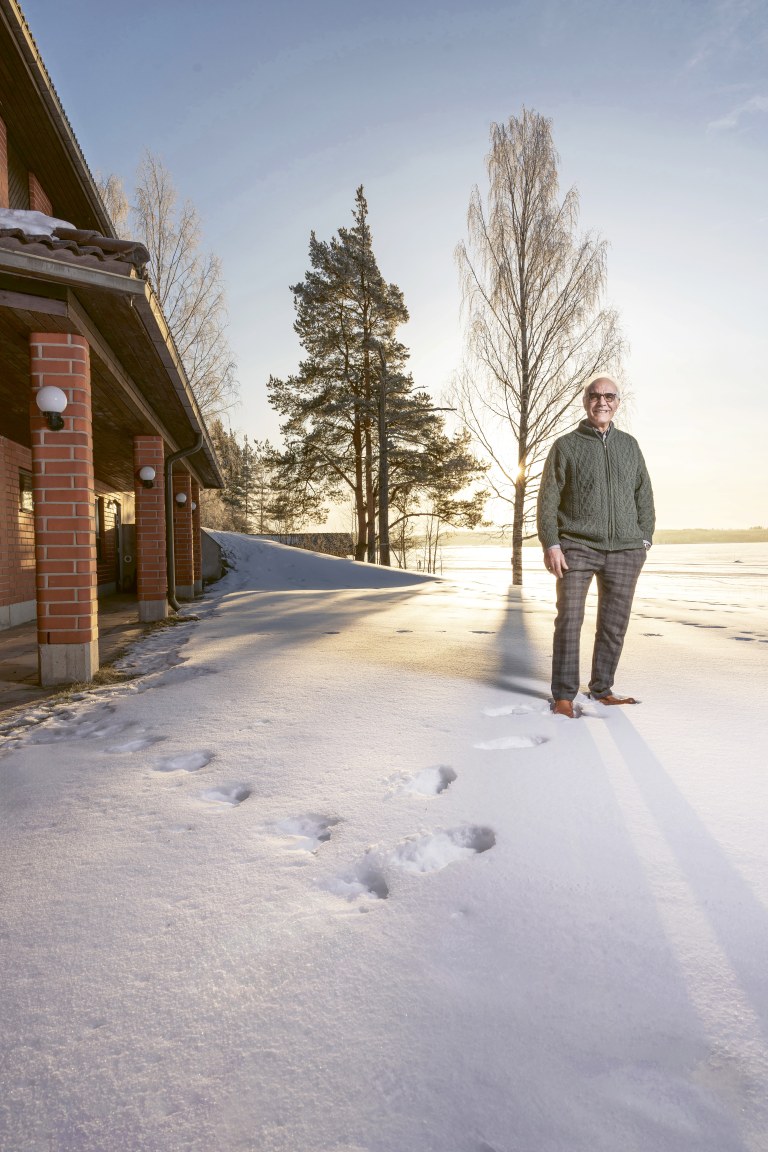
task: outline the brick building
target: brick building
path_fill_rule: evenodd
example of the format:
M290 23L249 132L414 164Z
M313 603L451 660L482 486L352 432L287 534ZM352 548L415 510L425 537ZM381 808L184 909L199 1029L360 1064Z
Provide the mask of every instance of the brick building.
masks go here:
M43 685L90 679L98 666L98 594L135 588L139 620L156 620L166 615L168 594L188 599L201 590L199 489L222 486L215 454L161 310L145 272L149 255L143 245L117 238L86 163L16 0L0 0L0 491L0 630L37 618L40 677Z

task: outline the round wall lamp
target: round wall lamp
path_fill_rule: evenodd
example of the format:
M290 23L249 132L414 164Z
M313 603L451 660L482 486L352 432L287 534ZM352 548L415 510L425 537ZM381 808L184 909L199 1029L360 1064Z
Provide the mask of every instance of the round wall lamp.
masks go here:
M197 504L193 501L191 503L191 510L194 512L197 508Z
M178 505L183 506L187 501L187 497L186 493L182 492L178 492L175 497L175 500Z
M35 398L36 404L41 413L45 416L50 430L55 431L61 430L64 426L64 421L61 414L67 407L68 401L66 394L62 389L51 385L40 388L36 393Z
M154 468L150 466L144 466L139 470L138 475L144 487L149 489L153 488L156 475L156 472Z

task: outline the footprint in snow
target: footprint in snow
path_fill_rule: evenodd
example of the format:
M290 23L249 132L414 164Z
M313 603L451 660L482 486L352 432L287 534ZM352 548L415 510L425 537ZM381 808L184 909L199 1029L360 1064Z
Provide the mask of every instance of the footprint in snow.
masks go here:
M155 763L154 770L159 772L170 773L179 771L196 772L203 768L212 760L213 756L211 752L200 750L162 758Z
M370 850L347 873L324 882L320 886L326 890L351 902L359 899L370 900L386 900L389 895L389 888L384 875L379 865L374 852Z
M30 742L36 744L49 744L71 740L108 738L124 731L132 725L127 722L115 720L113 716L116 707L111 704L101 704L79 716L70 710L62 710L54 714L52 722L42 726L30 736Z
M474 748L480 750L489 750L493 751L534 747L547 742L547 738L539 736L517 736L511 735L480 742L473 745Z
M438 766L431 768L427 768L412 776L407 776L401 773L389 778L390 793L395 795L410 794L425 796L434 796L445 792L457 778L457 773L448 766Z
M491 828L474 825L466 825L447 830L440 830L407 838L386 854L372 848L346 873L333 878L322 885L325 889L352 902L360 898L385 899L390 895L385 873L386 866L396 867L404 871L425 874L437 872L457 861L471 858L494 847L497 838Z
M272 831L287 841L286 848L291 851L300 851L313 854L317 852L321 844L329 842L331 838L331 829L340 822L340 818L316 814L306 814L281 821L272 826Z
M427 833L409 838L399 844L385 856L389 864L407 871L421 873L431 873L441 870L456 861L470 858L494 847L496 842L495 834L491 828L477 825L465 825L454 828Z
M200 800L220 808L230 808L238 806L251 795L251 790L242 783L229 783L205 790L200 795Z

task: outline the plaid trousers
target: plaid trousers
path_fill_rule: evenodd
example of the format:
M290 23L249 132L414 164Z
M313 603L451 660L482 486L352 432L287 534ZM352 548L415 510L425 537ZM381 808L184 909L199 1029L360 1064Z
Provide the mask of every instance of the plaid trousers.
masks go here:
M587 546L565 541L562 547L569 568L557 582L557 615L555 623L552 674L552 694L554 699L574 699L580 688L579 661L580 635L584 616L586 596L593 577L597 577L598 611L589 691L595 697L605 696L611 692L629 621L635 587L646 556L646 548L612 552L598 551Z

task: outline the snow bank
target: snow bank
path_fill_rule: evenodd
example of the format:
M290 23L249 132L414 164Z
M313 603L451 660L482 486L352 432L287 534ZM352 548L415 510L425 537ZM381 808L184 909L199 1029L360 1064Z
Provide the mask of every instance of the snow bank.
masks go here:
M240 587L255 590L294 590L299 591L361 588L376 589L409 586L431 581L434 577L320 554L236 533L207 530L210 536L218 542L228 563L234 570L227 578L226 589Z

